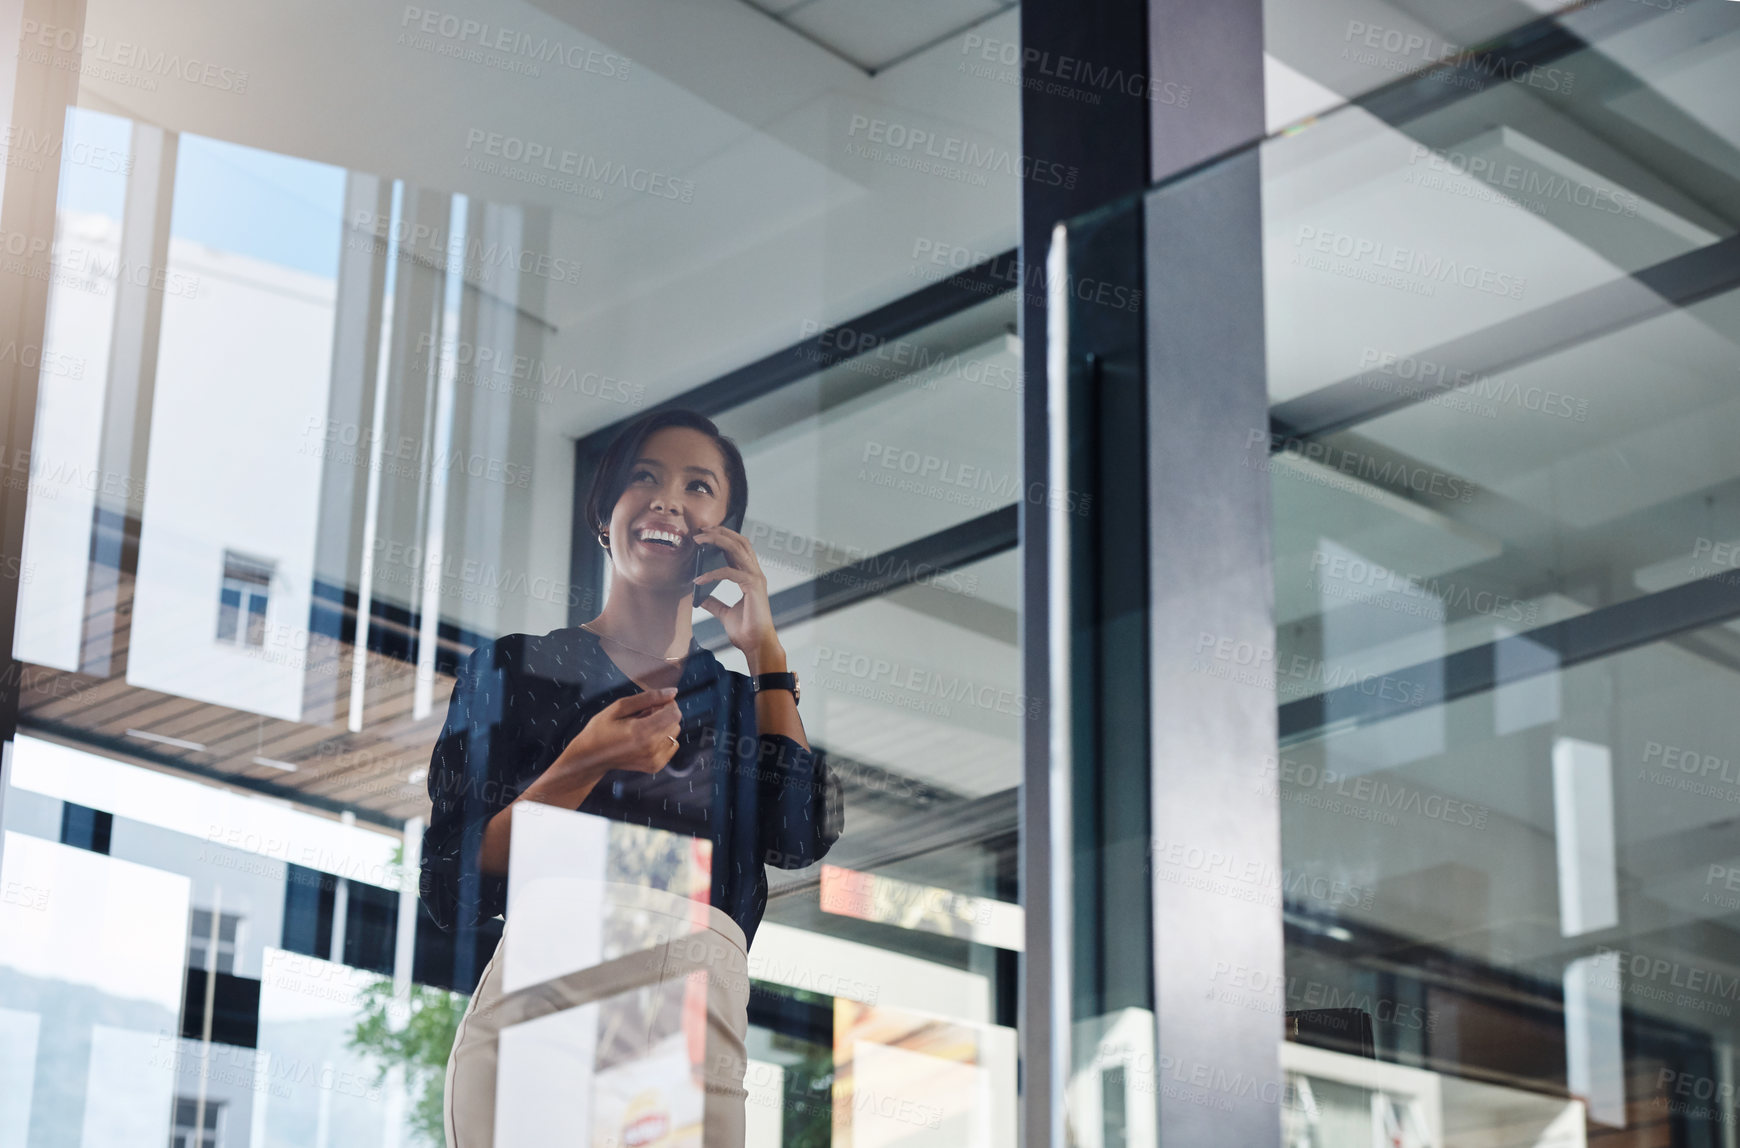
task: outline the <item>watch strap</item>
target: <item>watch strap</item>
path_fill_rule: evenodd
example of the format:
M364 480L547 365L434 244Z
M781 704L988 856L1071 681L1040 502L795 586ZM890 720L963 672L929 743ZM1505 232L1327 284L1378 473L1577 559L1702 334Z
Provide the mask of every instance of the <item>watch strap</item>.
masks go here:
M756 674L751 679L752 689L757 693L767 690L790 690L794 696L794 701L801 697L797 674L790 672Z

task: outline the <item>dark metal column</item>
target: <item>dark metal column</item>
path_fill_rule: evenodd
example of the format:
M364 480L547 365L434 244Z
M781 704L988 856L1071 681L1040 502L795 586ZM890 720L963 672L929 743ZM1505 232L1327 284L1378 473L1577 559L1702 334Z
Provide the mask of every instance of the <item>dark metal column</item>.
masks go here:
M1150 107L1139 82L1134 95L1114 78L1147 76L1147 6L1106 0L1029 0L1021 6L1022 142L1025 163L1035 174L1063 172L1063 179L1028 178L1023 185L1019 291L1024 383L1021 423L1024 494L1020 507L1022 681L1027 697L1050 698L1053 654L1050 565L1054 557L1047 493L1052 485L1046 378L1048 348L1045 264L1055 224L1137 192L1148 182ZM1070 1074L1070 1028L1077 1011L1078 970L1092 982L1098 979L1097 959L1081 971L1071 954L1103 937L1103 902L1077 903L1084 876L1091 887L1095 866L1078 871L1068 856L1074 820L1059 804L1069 804L1072 786L1053 786L1052 736L1073 737L1069 715L1048 703L1024 727L1020 823L1022 836L1019 884L1027 921L1019 1014L1023 1145L1063 1145L1069 1141L1064 1093Z
M1262 766L1277 748L1274 682L1233 680L1205 673L1204 642L1274 649L1269 476L1248 452L1251 430L1267 426L1260 162L1253 144L1265 134L1261 0L1237 0L1209 5L1150 0L1155 74L1191 89L1187 107L1166 105L1154 128L1153 177L1158 183L1243 147L1237 158L1217 162L1148 197L1144 205L1150 513L1152 863L1157 1086L1160 1144L1280 1144L1280 1013L1228 1002L1213 990L1242 969L1270 984L1283 983L1279 798L1263 795Z
M1246 451L1251 429L1265 427L1267 405L1263 325L1258 155L1252 150L1150 198L1145 206L1148 257L1152 659L1153 897L1161 1143L1232 1143L1255 1148L1279 1143L1281 1013L1224 1001L1227 982L1280 984L1283 971L1278 799L1262 785L1263 764L1277 748L1274 681L1217 676L1215 650L1274 649L1268 472Z
M1024 468L1028 496L1022 504L1024 688L1053 701L1025 731L1022 888L1029 926L1021 1024L1025 1143L1096 1143L1122 1126L1122 1113L1068 1113L1065 1090L1105 1070L1103 1095L1153 1096L1161 1144L1278 1142L1278 1013L1250 1011L1229 1018L1206 1007L1217 959L1280 973L1279 897L1203 897L1165 872L1163 847L1180 834L1211 838L1278 878L1277 815L1251 782L1274 741L1273 691L1194 674L1190 656L1200 626L1271 645L1266 472L1241 466L1243 434L1266 424L1257 167L1254 157L1198 176L1201 192L1177 205L1134 203L1138 194L1263 136L1262 11L1258 0L1192 6L1176 0L1117 5L1028 0L1023 5L1023 146L1033 171L1070 171L1069 188L1028 180L1023 201ZM1178 1076L1245 1073L1231 1110L1206 1093L1184 1101L1162 1096ZM1102 1045L1152 1009L1154 1047L1101 1066ZM1048 312L1043 268L1056 223L1076 221L1062 231ZM1056 355L1049 407L1046 365Z

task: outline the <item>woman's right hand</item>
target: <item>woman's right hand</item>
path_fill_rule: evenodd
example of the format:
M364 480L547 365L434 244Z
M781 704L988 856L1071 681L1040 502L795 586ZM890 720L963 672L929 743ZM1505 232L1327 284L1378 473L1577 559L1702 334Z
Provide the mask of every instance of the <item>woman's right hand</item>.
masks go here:
M594 779L613 768L651 774L663 769L675 752L681 728L681 717L674 687L634 694L611 703L592 717L552 764L551 771L568 775L591 774Z
M612 703L594 715L551 764L514 801L491 817L486 826L480 855L482 872L495 876L506 876L510 855L511 811L523 803L577 809L608 770L617 768L652 774L663 768L676 751L681 725L675 687L638 693Z

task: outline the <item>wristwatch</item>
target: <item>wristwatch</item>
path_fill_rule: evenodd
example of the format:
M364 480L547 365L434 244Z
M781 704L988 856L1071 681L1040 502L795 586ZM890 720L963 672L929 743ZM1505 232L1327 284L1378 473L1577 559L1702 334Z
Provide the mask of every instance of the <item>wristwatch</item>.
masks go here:
M791 690L794 702L801 701L801 692L797 675L791 672L757 674L751 678L752 689L756 694L766 690Z

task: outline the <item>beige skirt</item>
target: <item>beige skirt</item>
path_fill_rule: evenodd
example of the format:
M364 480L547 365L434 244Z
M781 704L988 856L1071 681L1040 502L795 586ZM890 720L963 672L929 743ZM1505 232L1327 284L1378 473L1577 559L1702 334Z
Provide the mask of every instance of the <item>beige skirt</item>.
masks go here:
M519 1143L642 1144L652 1148L743 1148L747 1017L749 985L745 938L739 925L720 909L686 903L690 923L671 929L671 938L656 946L509 993L501 989L505 954L514 933L508 924L458 1027L447 1067L444 1099L446 1148L494 1148L499 1126L505 1148L521 1148ZM596 1002L604 1010L638 992L636 1008L597 1012L583 1041L581 1074L591 1074L594 1056L609 1060L606 1045L647 1051L592 1075L591 1097L575 1096L576 1073L562 1067L563 1056L576 1052L571 1032L550 1046L558 1054L546 1056L535 1041L520 1043L503 1066L502 1033L513 1027ZM498 1124L498 1091L506 1107ZM592 1123L591 1129L573 1127L578 1120ZM650 1031L623 1033L626 1026Z

